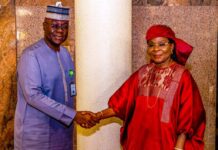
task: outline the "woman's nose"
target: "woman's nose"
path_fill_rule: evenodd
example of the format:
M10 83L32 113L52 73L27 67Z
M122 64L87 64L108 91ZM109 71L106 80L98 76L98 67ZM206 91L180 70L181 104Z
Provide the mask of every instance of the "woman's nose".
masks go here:
M154 44L156 45L153 45L153 50L155 50L155 51L160 49L160 46L158 44Z

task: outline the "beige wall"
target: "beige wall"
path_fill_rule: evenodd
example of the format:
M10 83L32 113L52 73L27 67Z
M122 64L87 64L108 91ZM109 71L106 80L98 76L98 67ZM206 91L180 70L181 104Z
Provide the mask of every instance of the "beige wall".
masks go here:
M77 110L88 110L96 112L101 110L107 108L108 99L114 92L128 77L131 73L131 7L132 9L131 0L111 0L107 1L97 0L75 0L76 38L76 69L77 77L76 75L77 91ZM100 121L99 125L87 130L77 125L77 146L78 150L119 150L120 146L119 137L120 133L120 129L122 122L116 118L111 118Z

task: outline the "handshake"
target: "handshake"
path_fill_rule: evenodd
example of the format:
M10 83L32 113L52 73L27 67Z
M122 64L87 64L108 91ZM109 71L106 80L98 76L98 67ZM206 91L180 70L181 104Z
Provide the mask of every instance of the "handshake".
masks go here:
M90 111L78 111L76 114L76 115L74 119L74 121L82 127L85 128L90 128L94 126L98 123L99 123L100 120L103 119L103 115L102 111L100 112L94 113Z

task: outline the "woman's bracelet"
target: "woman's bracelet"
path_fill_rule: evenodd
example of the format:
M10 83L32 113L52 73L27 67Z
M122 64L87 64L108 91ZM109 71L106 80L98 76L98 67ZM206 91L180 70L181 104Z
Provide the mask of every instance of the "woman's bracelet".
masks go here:
M174 150L182 150L184 149L180 148L174 147Z

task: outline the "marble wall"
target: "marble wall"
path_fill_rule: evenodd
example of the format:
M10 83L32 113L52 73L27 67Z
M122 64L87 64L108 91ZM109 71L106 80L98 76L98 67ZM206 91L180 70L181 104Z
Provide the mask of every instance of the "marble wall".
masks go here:
M218 1L216 0L132 0L133 7L134 6L161 6L159 5L166 6L213 6L218 5Z
M216 126L215 128L216 110L216 84L217 68L216 64L217 60L217 27L218 19L217 6L187 6L173 7L165 6L167 7L157 6L153 7L139 6L134 6L133 9L133 63L133 70L137 69L149 60L145 54L146 50L145 38L145 34L148 28L153 24L165 24L170 26L176 32L177 36L193 45L194 49L187 63L187 66L191 72L193 76L196 81L201 93L206 111L207 119L207 123L205 135L205 150L215 150L215 134Z
M59 0L15 0L16 7L17 6L42 6L53 5ZM74 7L74 0L61 0L61 1L63 5L64 6L68 6L72 8Z
M16 103L16 49L15 16L15 9L14 2L12 1L8 1L4 0L6 1L0 1L0 56L0 71L1 69L0 78L0 149L13 149L13 122L14 110Z

